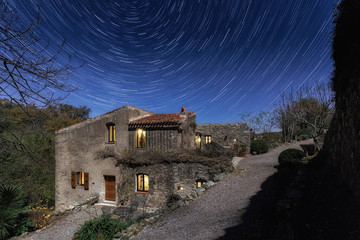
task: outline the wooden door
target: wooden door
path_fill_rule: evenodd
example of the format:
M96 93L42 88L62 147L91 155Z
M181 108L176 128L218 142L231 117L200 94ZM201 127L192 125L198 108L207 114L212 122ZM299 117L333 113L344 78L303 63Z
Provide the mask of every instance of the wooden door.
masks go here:
M115 176L104 176L105 180L105 200L114 201L116 200L116 185Z

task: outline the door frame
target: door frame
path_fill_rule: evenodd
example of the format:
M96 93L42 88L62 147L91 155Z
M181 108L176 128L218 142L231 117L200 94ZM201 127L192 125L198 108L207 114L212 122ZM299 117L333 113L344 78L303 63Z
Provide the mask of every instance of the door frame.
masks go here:
M116 176L114 175L103 175L104 179L104 200L106 201L110 201L115 202L117 197L116 194ZM111 200L107 199L107 182L114 182L114 191L115 197L114 195L114 200ZM113 179L113 181L108 179L111 178Z

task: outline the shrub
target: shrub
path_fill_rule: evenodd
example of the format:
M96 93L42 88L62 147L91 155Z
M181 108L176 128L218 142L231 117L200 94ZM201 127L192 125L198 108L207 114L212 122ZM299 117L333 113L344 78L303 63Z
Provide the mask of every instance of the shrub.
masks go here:
M21 189L16 186L0 186L0 240L7 239L12 236L21 234L26 231L32 226L32 223L27 217L24 213L25 211L24 203L21 198Z
M109 216L103 215L102 217L93 219L85 222L81 228L75 234L74 239L77 240L95 240L100 239L111 240L113 237L115 233L120 232L128 227L128 223L118 221L110 218Z
M258 154L260 154L268 152L269 148L268 143L263 139L259 139L255 140L252 140L250 146L250 151L252 154L256 152Z
M299 163L300 161L305 155L303 151L296 149L288 149L283 151L282 151L279 156L278 159L279 164L291 163L291 164L295 163Z

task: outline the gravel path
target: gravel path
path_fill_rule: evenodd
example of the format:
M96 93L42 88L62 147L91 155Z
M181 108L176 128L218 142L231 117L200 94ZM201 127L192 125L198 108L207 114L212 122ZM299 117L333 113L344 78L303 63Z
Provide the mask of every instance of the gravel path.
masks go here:
M66 216L60 217L56 220L48 227L40 231L29 233L28 235L12 238L12 240L70 240L76 232L84 222L95 217L98 217L102 215L101 209L97 209L93 206L91 207L77 210Z
M233 172L202 195L195 201L191 205L182 207L171 213L152 225L145 227L138 235L131 238L131 240L149 240L170 239L174 240L195 239L217 239L225 234L225 229L238 225L242 214L245 210L251 197L257 193L261 188L261 184L277 170L274 167L277 163L278 156L280 152L288 148L296 148L301 149L298 143L279 147L265 154L247 157L238 163L237 169L247 169Z

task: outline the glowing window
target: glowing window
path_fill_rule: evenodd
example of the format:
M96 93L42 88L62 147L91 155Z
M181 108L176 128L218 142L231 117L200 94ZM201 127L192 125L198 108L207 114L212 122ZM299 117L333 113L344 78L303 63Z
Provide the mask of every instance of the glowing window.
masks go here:
M71 184L72 188L81 187L82 187L86 190L90 189L89 188L89 173L83 172L71 172Z
M207 181L200 179L199 179L195 181L195 188L199 188L203 186L203 184Z
M83 172L77 172L77 185L80 186L84 186L85 182L85 173Z
M107 123L108 131L108 141L111 142L115 142L115 124L111 123L109 123L108 125Z
M212 140L210 135L206 136L205 137L205 142L206 144L211 143L211 139Z
M144 192L148 192L149 190L149 179L148 175L144 174L138 174L137 177L137 191Z
M137 143L137 148L145 148L146 146L146 131L142 129L137 129L136 133Z
M196 135L195 141L196 143L196 147L197 149L201 148L201 136L200 135Z

